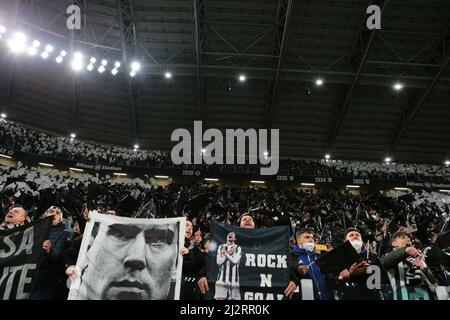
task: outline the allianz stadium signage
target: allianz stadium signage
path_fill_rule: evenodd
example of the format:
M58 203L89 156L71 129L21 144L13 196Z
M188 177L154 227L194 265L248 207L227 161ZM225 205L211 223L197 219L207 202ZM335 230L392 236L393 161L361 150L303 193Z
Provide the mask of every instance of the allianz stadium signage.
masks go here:
M412 187L416 187L433 188L450 188L450 184L437 183L425 182L421 182L407 181L406 184L407 186Z
M122 171L122 168L120 167L111 166L99 165L94 165L82 163L76 163L76 165L75 165L77 168L94 170L99 171Z

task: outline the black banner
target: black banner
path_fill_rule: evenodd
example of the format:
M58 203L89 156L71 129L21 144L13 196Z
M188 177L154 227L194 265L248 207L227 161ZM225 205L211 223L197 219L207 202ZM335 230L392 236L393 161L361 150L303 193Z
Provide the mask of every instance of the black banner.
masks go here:
M284 291L288 284L289 280L288 260L289 256L289 227L277 227L262 229L246 229L215 222L211 225L211 241L208 254L208 278L210 291L207 298L219 300L282 300Z
M35 222L11 229L4 230L0 230L0 300L17 300L28 299L33 288L34 279L38 269L40 260L43 252L42 247L43 242L47 239L51 225L52 218L46 218Z

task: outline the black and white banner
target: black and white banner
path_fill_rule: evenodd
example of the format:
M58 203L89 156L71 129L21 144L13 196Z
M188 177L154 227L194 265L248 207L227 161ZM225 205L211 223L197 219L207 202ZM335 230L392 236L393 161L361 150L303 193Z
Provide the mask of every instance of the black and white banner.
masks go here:
M38 270L41 257L43 253L42 246L43 242L47 239L51 225L51 218L46 218L35 222L11 229L4 230L0 230L0 300L17 300L28 299L33 288L34 280Z
M72 283L69 295L69 300L179 300L182 266L182 256L178 253L184 244L185 218L157 219L138 219L110 216L92 212L87 223L77 263L77 270L78 278Z
M289 280L288 260L289 254L289 227L277 227L262 229L246 229L220 223L213 222L211 228L211 240L208 255L208 277L210 293L206 296L210 299L223 300L282 300L284 291L288 284Z

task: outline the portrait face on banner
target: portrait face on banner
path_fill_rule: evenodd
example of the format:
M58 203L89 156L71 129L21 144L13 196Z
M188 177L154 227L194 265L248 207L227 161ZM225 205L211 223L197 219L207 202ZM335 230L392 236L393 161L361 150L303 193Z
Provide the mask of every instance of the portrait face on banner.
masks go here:
M94 300L171 300L178 299L181 279L182 258L179 254L179 249L183 240L185 222L183 218L167 219L133 219L95 214L90 217L84 236L79 258L77 265L80 276L71 288L69 299Z

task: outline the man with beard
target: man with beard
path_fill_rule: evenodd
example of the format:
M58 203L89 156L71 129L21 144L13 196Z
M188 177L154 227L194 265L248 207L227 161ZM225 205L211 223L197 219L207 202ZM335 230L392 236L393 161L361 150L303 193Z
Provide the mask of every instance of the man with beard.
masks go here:
M81 272L80 286L78 292L77 299L86 300L172 300L174 295L172 281L173 276L176 272L178 252L178 243L179 223L172 223L140 225L114 223L96 223L92 230L92 239L86 255L87 265Z

